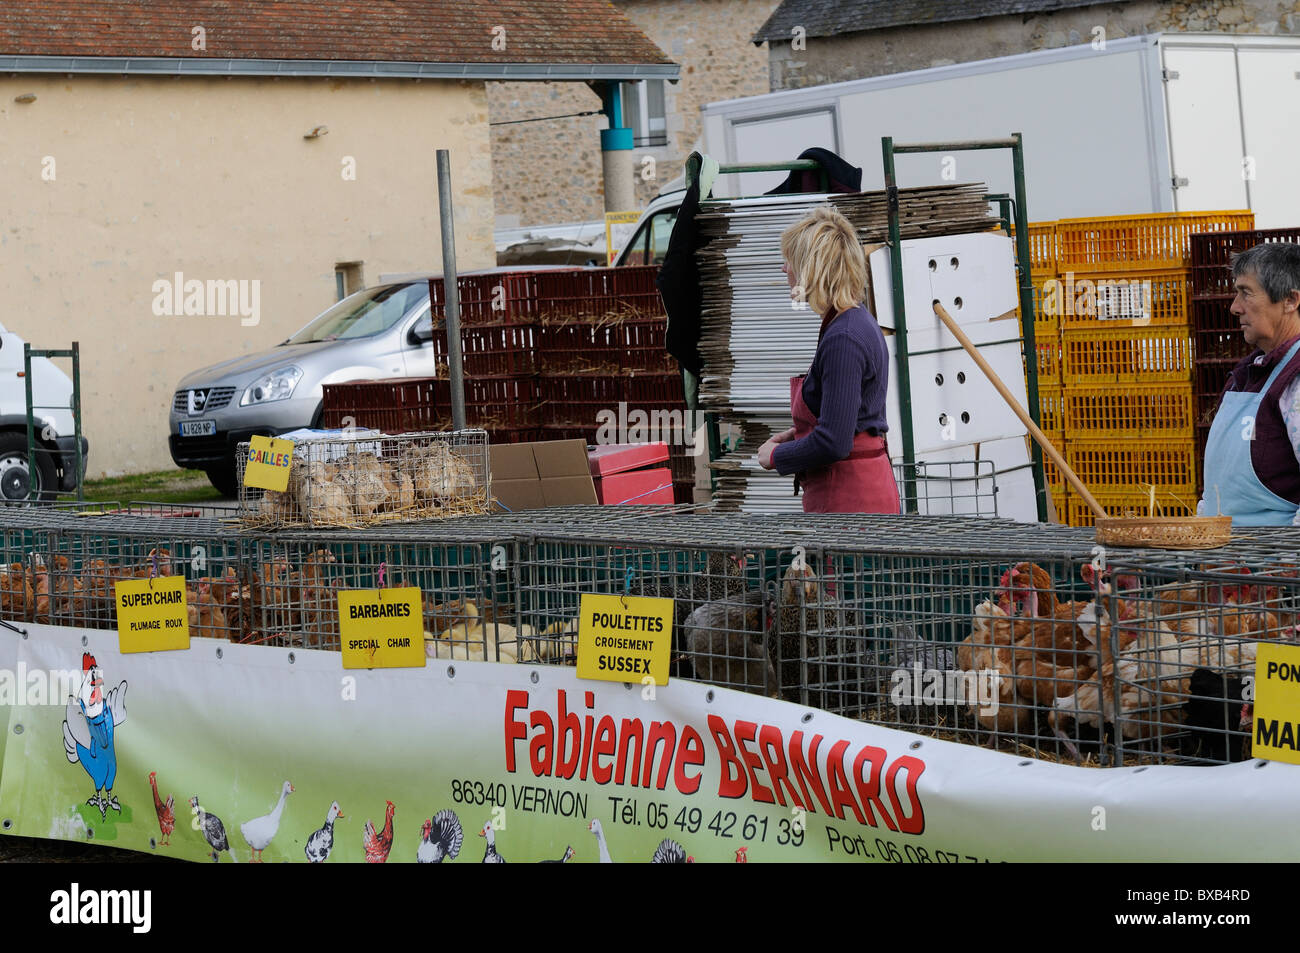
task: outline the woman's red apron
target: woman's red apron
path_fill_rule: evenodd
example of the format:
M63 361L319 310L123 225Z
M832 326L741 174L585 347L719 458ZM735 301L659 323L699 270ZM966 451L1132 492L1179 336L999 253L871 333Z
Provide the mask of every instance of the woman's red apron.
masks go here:
M848 457L831 465L799 474L797 480L803 491L803 511L809 513L869 513L900 514L899 495L888 453L885 438L862 432L855 436L852 451ZM817 426L818 421L802 398L803 375L791 378L791 404L796 439L806 436Z

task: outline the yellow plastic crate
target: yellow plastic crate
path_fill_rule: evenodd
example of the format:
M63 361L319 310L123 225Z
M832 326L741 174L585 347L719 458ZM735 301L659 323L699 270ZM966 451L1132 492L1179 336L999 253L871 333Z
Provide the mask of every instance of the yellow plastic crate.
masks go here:
M1031 271L1036 272L1042 270L1049 275L1055 271L1058 257L1057 248L1056 221L1029 223L1028 229ZM1011 237L1015 236L1014 223L1011 229Z
M1170 383L1166 384L1127 384L1117 387L1065 385L1062 400L1067 440L1073 440L1104 437L1131 438L1173 437L1190 439L1194 425L1195 403L1191 384Z
M1039 427L1053 440L1053 444L1059 448L1058 438L1064 436L1067 418L1065 410L1064 390L1058 382L1046 382L1040 378L1038 382L1039 412Z
M1116 272L1184 267L1190 260L1190 235L1196 233L1249 230L1254 229L1254 214L1249 209L1217 212L1189 212L1065 219L1056 222L1056 244L1059 258L1058 271Z
M1135 516L1146 517L1149 513L1149 495L1142 492L1116 492L1094 491L1093 495L1111 517ZM1163 490L1158 491L1156 497L1156 515L1171 517L1194 515L1197 498L1194 487L1182 488L1174 487L1173 492L1178 498ZM1064 520L1069 525L1079 527L1095 527L1095 515L1085 502L1076 494L1070 493L1067 499Z
M1043 295L1044 316L1049 308L1063 329L1157 326L1189 327L1189 278L1186 268L1122 272L1065 272L1056 277L1056 285L1045 288Z
M1196 480L1194 439L1190 431L1185 437L1084 439L1068 439L1064 458L1091 492L1108 491L1137 492L1148 484L1155 484L1163 493L1167 487L1182 495L1194 494Z
M1060 325L1053 321L1035 321L1034 330L1038 377L1041 387L1044 383L1057 386L1061 383L1062 365L1062 353Z
M1062 333L1062 382L1066 385L1169 383L1191 383L1193 360L1191 337L1187 329L1132 327L1128 328L1091 328L1065 329Z

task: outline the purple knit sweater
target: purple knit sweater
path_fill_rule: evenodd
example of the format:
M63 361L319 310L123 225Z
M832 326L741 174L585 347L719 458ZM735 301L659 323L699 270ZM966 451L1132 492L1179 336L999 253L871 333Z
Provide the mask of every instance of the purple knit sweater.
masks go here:
M802 386L802 398L818 419L817 427L805 437L778 445L773 452L773 467L783 475L800 473L829 465L847 457L851 451L856 434L868 430L883 436L887 430L885 405L888 381L888 352L883 334L873 316L861 305L840 313L827 327Z

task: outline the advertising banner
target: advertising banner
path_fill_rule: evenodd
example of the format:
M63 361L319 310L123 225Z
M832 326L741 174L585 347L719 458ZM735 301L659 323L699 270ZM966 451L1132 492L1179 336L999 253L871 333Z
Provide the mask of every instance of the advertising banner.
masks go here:
M433 660L421 669L344 670L338 653L241 645L196 637L185 651L121 654L113 632L27 625L28 637L4 633L13 666L0 715L8 724L0 773L0 833L100 843L201 861L384 862L673 862L878 861L952 863L1033 860L1294 860L1300 853L1295 807L1300 767L1276 762L1207 767L1088 768L1053 764L929 738L680 679L662 686L579 680L573 668Z

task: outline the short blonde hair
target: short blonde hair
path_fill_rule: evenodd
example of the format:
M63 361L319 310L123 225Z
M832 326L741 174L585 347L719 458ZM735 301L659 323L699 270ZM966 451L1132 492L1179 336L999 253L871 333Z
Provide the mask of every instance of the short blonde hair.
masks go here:
M821 206L788 228L782 235L781 252L795 277L797 288L802 288L804 298L817 313L823 315L832 310L837 314L863 302L867 279L866 257L853 227L846 218L833 207Z

